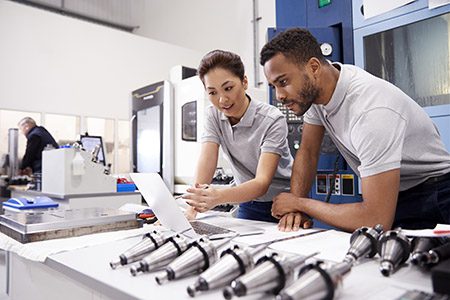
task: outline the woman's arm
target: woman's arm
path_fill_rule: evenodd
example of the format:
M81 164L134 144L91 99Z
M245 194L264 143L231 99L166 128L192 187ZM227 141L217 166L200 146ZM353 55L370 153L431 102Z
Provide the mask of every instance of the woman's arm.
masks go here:
M202 144L201 151L198 161L196 170L194 184L210 184L214 175L217 166L219 149L219 145L215 143L211 142L206 142Z
M215 170L217 166L219 148L218 144L211 142L206 142L202 144L201 150L196 169L194 184L194 187L199 188L206 184L210 184L214 175ZM193 206L189 206L186 211L185 214L188 219L191 220L195 219L197 212Z
M213 208L219 204L230 203L242 203L263 196L267 191L278 166L280 156L274 153L266 152L261 154L259 159L255 178L232 188L218 189L208 188L208 189L192 187L187 190L190 194L185 195L186 202L199 212L203 212Z

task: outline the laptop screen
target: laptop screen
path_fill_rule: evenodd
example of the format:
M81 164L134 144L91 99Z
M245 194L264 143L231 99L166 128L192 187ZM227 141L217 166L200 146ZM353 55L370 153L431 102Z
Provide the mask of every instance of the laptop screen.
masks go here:
M130 176L148 205L152 210L162 225L175 232L180 232L189 229L193 230L183 233L190 237L195 237L196 233L194 232L191 225L183 213L178 206L173 196L158 173L130 173Z

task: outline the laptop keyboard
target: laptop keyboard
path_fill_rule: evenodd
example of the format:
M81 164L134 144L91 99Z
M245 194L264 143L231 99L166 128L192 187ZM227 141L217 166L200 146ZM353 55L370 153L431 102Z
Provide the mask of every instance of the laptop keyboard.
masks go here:
M222 234L231 233L232 231L227 229L210 224L204 222L196 221L192 221L190 222L195 232L200 235L209 235Z

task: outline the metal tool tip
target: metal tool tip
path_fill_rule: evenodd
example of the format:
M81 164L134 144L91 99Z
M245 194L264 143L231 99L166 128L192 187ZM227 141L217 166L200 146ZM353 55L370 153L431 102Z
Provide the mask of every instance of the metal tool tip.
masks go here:
M416 253L412 255L410 261L413 265L419 265L419 264L422 260L422 254L420 253Z
M120 261L112 261L114 262L110 262L110 266L112 269L116 269L120 264Z
M387 261L384 261L380 263L380 271L382 274L383 275L387 277L391 275L393 270L393 264Z
M232 286L234 294L239 297L244 296L247 294L247 289L245 285L242 282L238 281L239 282L235 282L234 286Z
M164 272L161 272L155 276L155 281L160 285L161 285L169 281L168 274L166 271L162 271Z
M229 286L228 286L224 288L223 293L224 298L228 300L232 299L234 295L233 289Z
M132 266L130 268L130 273L134 276L136 276L142 269L140 267Z
M196 289L195 286L191 285L193 286L188 286L187 289L187 293L188 293L190 297L195 297L196 293Z

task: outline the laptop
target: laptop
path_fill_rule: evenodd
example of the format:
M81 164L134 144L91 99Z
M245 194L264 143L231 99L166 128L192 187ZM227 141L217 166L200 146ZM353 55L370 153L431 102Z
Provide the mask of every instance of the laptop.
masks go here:
M237 235L244 236L264 233L264 229L243 223L245 221L233 218L227 218L227 224L226 228L221 226L216 226L200 221L195 221L189 222L185 215L181 210L173 196L158 173L130 173L130 176L144 198L146 202L163 226L175 232L183 232L184 235L190 238L196 238L205 233L193 228L193 224L197 227L204 228L208 230L206 234L212 239L224 238Z

